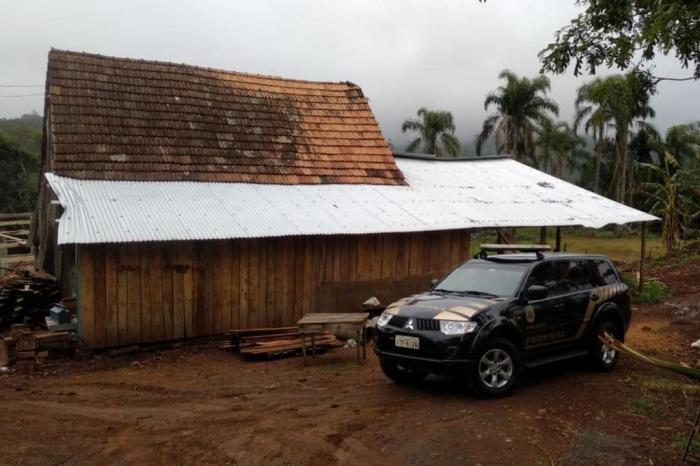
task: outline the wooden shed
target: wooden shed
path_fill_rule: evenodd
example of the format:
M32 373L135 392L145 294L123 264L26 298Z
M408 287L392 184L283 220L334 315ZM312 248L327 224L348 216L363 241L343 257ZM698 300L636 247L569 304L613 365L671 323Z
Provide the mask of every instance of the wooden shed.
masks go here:
M355 84L301 81L174 64L51 50L48 63L43 154L44 175L31 231L38 267L58 276L65 294L77 295L80 337L92 348L220 334L228 329L291 325L307 312L355 311L371 295L387 301L429 288L429 283L467 258L471 229L498 226L581 225L598 226L644 220L646 215L506 158L488 158L477 161L442 161L394 157L360 88Z
M52 50L48 60L43 171L71 179L152 182L236 183L312 185L351 184L400 186L406 183L360 88L352 83L307 82L172 64ZM97 244L58 243L58 219L63 209L44 179L41 185L32 236L39 267L58 276L65 293L78 295L80 334L87 345L99 347L209 335L236 328L290 325L305 313L320 310L357 310L364 299L375 294L384 300L427 287L430 280L467 256L469 235L463 231L423 232L391 234L218 238L216 234L172 236L170 241L113 241ZM114 212L115 230L131 223L128 211ZM208 213L215 218L222 207L214 205ZM134 232L149 225L134 223ZM104 204L103 209L121 208Z

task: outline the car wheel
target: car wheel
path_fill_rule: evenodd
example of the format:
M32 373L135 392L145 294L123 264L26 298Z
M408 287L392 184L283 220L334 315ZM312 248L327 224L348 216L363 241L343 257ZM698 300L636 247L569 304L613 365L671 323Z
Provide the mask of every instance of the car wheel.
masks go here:
M479 353L470 375L470 385L478 395L486 397L497 397L504 396L511 392L520 377L522 368L520 352L509 340L497 338L488 342Z
M593 333L594 340L592 341L590 351L590 359L596 369L603 371L610 371L616 366L619 356L618 351L600 341L599 337L606 332L611 335L616 339L620 339L620 332L617 326L611 322L607 321L597 325Z
M428 374L428 372L423 370L417 369L409 366L405 366L392 361L390 361L380 358L380 365L385 375L397 384L404 385L417 383L424 379Z

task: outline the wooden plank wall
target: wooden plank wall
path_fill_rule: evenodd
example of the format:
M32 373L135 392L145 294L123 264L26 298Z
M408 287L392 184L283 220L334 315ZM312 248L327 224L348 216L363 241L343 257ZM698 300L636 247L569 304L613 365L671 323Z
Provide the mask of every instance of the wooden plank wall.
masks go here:
M441 231L422 233L296 237L235 240L81 245L79 252L80 274L80 313L81 335L86 344L92 347L105 347L218 334L230 329L293 325L303 314L310 312L357 311L366 298L376 295L385 302L429 288L429 280L440 276L467 258L469 250L469 231Z

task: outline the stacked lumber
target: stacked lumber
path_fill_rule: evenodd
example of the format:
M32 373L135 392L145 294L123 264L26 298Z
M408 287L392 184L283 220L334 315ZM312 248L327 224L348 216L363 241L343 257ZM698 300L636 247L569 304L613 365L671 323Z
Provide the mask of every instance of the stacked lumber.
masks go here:
M259 356L278 356L298 354L302 351L302 340L298 327L280 327L272 328L233 330L226 333L231 341L220 348L225 349L238 350L243 355L254 357ZM332 332L325 331L312 332L306 332L305 344L307 351L312 350L312 335L316 351L324 351L330 348L345 345L342 341L337 339Z
M19 323L24 323L33 327L42 326L52 304L60 301L60 292L54 278L49 275L35 271L29 266L14 266L8 274L0 277L0 331L7 328L12 324Z

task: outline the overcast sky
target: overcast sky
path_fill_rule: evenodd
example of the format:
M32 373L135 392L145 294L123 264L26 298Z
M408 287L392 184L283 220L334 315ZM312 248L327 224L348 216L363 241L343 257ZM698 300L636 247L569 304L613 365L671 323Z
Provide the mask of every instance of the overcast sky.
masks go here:
M0 88L0 95L43 93L47 54L51 47L125 57L152 59L309 80L352 81L362 87L387 137L400 149L409 136L400 134L400 124L421 106L452 111L455 117L458 137L470 145L486 114L482 106L485 94L499 85L497 75L504 67L531 77L539 71L537 54L578 11L574 0L489 0L485 5L475 0L449 0L247 1L154 1L0 0L0 84L41 85L35 88ZM663 83L652 103L658 113L654 123L662 130L673 124L700 118L700 82ZM575 90L586 78L576 79L570 74L552 77L552 95L561 106L561 119L572 119ZM42 96L0 98L0 117L15 117L33 110L43 112ZM665 58L657 61L658 74L689 76L673 59Z

